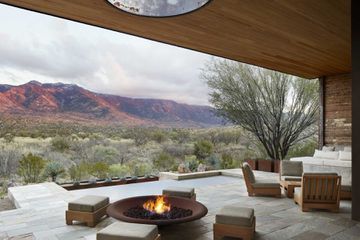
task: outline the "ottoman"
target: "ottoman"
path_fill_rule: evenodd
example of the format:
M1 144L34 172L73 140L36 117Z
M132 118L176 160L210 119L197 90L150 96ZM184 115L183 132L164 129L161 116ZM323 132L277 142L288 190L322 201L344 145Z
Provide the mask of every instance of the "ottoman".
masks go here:
M241 238L244 240L249 240L254 238L255 226L255 222L254 209L235 206L233 205L231 206L225 206L216 214L216 218L215 223L213 226L214 240L218 240L224 237L228 237Z
M162 193L164 195L178 197L188 198L194 200L194 201L196 200L196 196L194 188L176 187L169 187L165 189L164 189Z
M85 196L73 201L68 203L68 209L66 212L66 224L72 225L73 221L77 221L84 222L90 227L94 227L106 213L106 210L109 204L109 197L98 196L88 195L90 196Z
M99 240L160 240L160 236L158 233L157 225L140 224L121 222L116 222L98 232L96 239Z

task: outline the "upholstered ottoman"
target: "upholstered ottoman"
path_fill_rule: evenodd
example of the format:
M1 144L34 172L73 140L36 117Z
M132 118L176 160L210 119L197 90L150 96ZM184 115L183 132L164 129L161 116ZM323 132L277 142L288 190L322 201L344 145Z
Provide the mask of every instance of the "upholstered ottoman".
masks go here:
M87 223L88 227L94 227L106 213L106 210L109 204L109 198L107 197L89 195L91 196L85 196L73 201L68 203L68 209L66 212L66 224L72 225L73 220Z
M215 223L213 226L214 240L218 240L224 237L228 237L241 238L244 240L249 240L254 238L255 226L255 222L254 209L235 206L225 206L216 214L216 218Z
M194 188L176 187L169 187L165 189L164 189L162 193L164 195L178 197L189 198L193 200L196 200L196 196Z
M97 240L160 240L160 235L158 234L158 230L156 225L139 224L122 222L115 222L97 233Z

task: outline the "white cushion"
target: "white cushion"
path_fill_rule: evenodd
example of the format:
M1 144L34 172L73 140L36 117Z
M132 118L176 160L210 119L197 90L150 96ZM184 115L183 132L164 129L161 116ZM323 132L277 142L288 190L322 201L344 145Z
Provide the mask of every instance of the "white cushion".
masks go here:
M351 146L347 146L343 148L345 149L343 151L347 152L351 152L352 150Z
M337 160L330 160L326 161L325 159L324 164L326 166L342 167L351 167L351 161Z
M156 225L140 224L121 222L118 221L102 229L98 232L96 238L98 240L155 240L158 235L158 229Z
M340 151L339 154L339 160L346 161L351 161L352 158L351 153L352 152Z
M335 147L333 146L323 146L322 149L322 151L334 151Z
M324 163L324 159L317 159L313 157L298 157L296 158L291 158L290 161L299 161L303 162L303 164L317 165L321 165L321 167Z
M339 155L339 152L335 151L325 151L315 150L314 156L312 157L316 158L325 159L330 159L334 160L338 159Z

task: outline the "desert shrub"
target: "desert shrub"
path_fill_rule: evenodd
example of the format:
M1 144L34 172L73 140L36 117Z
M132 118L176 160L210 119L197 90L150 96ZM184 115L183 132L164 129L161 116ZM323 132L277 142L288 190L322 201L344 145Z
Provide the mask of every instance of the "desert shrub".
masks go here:
M226 129L218 132L216 136L216 142L223 143L227 145L228 145L231 143L233 143L238 144L242 136L242 130L239 128L229 128L231 129Z
M135 176L143 176L152 174L153 170L152 165L148 163L137 163L137 165L136 163L134 167L133 174Z
M78 137L79 138L84 139L89 137L89 134L84 132L79 132L76 134Z
M167 153L166 152L162 152L156 156L153 160L153 164L156 169L160 171L166 171L170 170L173 165L174 165L175 161L173 157Z
M92 164L91 163L90 170L90 174L98 178L106 178L108 176L109 170L109 165L107 163L103 162L97 162Z
M190 131L186 129L177 129L173 131L171 135L171 139L176 141L181 144L187 142L190 138Z
M15 174L17 170L18 166L19 160L21 157L21 153L18 148L17 145L10 145L12 146L7 146L0 149L0 176L4 177L8 177L12 174Z
M207 158L206 157L205 164L208 166L213 169L220 169L221 167L221 161L217 155L213 154L211 155Z
M133 138L136 145L137 146L145 145L150 139L150 135L148 130L144 128L133 128L130 137Z
M221 157L221 168L224 169L234 168L234 164L235 165L233 157L229 154L225 153L223 153Z
M151 137L152 139L153 140L159 143L162 143L166 141L167 140L167 136L166 135L163 131L159 130L153 132Z
M6 142L9 143L13 142L15 135L12 133L6 133L3 137Z
M286 157L288 159L294 157L308 156L312 156L314 153L315 149L317 149L318 145L316 139L309 139L305 141L294 145L289 151Z
M212 154L213 152L214 145L209 141L207 140L200 140L194 144L194 154L198 159L202 160L206 158Z
M41 174L46 164L46 161L39 156L34 155L30 153L26 155L23 155L22 159L19 162L19 175L22 176L25 183L36 183L40 181L41 179Z
M105 146L97 145L99 146L94 146L92 150L93 150L93 154L94 162L103 162L110 163L115 161L119 156L119 154L118 150L113 147L109 146Z
M45 167L44 174L45 177L51 177L52 181L55 182L56 182L57 177L64 173L65 173L65 169L63 165L59 162L51 161L52 162L48 162Z
M197 171L197 170L199 163L199 162L196 156L194 155L189 155L185 156L185 162L184 160L185 165L189 168L191 172L193 172Z
M70 139L66 137L56 136L51 141L51 145L55 151L63 152L69 149L71 145L70 142L71 141Z
M118 178L126 177L131 175L131 169L128 165L124 164L113 164L109 166L109 176L112 177L120 177Z
M79 181L88 177L91 170L91 165L90 165L87 163L83 162L79 164L74 164L70 167L68 169L68 171L67 171L72 181Z
M165 144L167 145L163 145L163 151L171 155L172 156L180 158L184 158L185 155L191 155L193 152L194 151L192 146L189 146L181 144Z

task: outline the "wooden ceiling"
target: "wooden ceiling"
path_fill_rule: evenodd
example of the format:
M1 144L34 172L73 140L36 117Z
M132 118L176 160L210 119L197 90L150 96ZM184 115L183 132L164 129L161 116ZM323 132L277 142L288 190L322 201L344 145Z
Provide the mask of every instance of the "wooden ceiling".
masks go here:
M207 53L280 71L308 78L345 73L351 72L351 24L350 20L351 0L213 0L203 8L192 13L174 17L164 18L152 18L138 16L123 12L113 7L104 0L0 0L3 3L76 21L142 37Z

